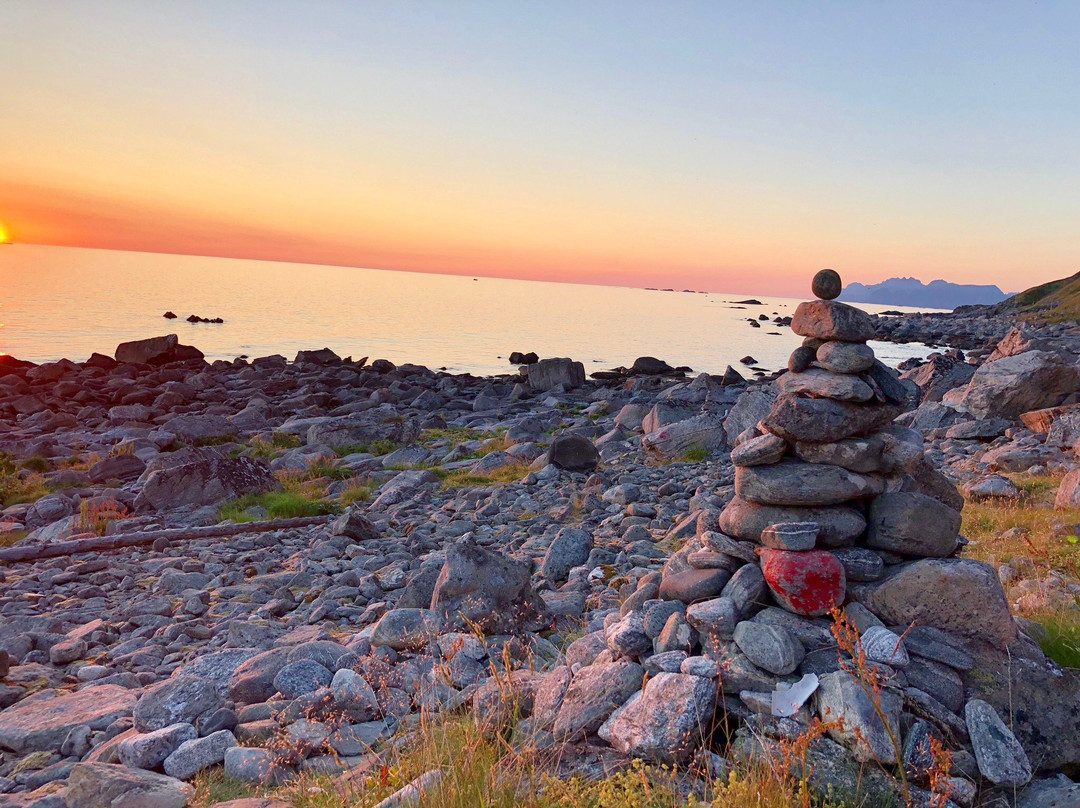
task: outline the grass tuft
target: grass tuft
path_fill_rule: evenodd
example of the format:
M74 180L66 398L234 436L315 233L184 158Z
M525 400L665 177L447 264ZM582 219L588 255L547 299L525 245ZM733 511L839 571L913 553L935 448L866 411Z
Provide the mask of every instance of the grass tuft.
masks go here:
M447 471L440 469L434 469L434 473L442 478L442 489L448 489L467 487L487 487L495 485L516 482L520 480L529 473L529 466L521 462L516 462L483 474L477 474L466 468L452 471Z
M223 503L219 511L221 520L231 520L238 523L259 521L260 518L245 512L255 507L264 508L269 514L264 518L275 519L320 516L340 512L340 506L317 499L310 495L297 491L286 490L255 495L249 495Z

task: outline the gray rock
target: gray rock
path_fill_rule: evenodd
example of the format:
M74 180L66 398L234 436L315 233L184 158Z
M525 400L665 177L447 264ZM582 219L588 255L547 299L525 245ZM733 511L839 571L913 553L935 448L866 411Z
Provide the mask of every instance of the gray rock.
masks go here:
M769 672L779 676L784 676L796 670L805 656L805 648L783 628L743 620L736 626L733 636L735 643L751 662Z
M372 541L380 538L380 533L370 521L355 507L350 507L331 523L331 534L345 536L358 542Z
M1032 779L1032 768L1024 749L991 705L979 699L971 699L965 707L965 720L981 774L996 785L1011 787L1024 785Z
M565 528L559 531L546 552L541 567L541 572L550 584L554 584L564 581L568 576L571 569L584 564L593 548L593 535L585 530L574 528Z
M815 548L820 529L816 522L797 522L793 523L778 523L770 526L762 532L761 541L765 547L782 550L799 551L811 550Z
M690 569L663 576L659 593L663 600L676 600L685 603L692 603L718 596L730 579L731 575L726 569Z
M585 373L583 363L567 358L548 358L527 366L527 377L529 385L533 390L542 391L548 391L560 386L566 390L580 387L585 381Z
M445 562L436 583L430 609L445 617L448 625L459 628L475 626L490 634L510 633L524 629L537 628L545 622L546 606L533 589L530 580L530 570L527 564L471 543L457 543L447 546Z
M839 466L853 472L868 473L881 470L883 463L884 441L875 436L861 438L853 438L831 443L816 443L802 441L796 444L796 455L805 462Z
M198 737L198 733L192 724L180 723L147 733L137 734L122 741L116 748L120 760L123 764L134 768L152 770L161 766L165 759L183 743Z
M767 585L760 568L757 564L749 563L739 568L732 576L721 592L721 597L730 598L733 602L740 619L746 619L768 604Z
M561 469L572 472L588 473L596 469L600 461L600 455L594 444L589 439L579 435L564 435L555 438L549 446L547 457L547 463Z
M966 637L984 639L1002 648L1016 637L1016 630L1005 594L995 569L984 563L960 559L927 559L896 566L885 579L875 584L849 585L849 594L865 605L888 625L906 625L930 626ZM927 597L927 593L934 593L934 597Z
M717 693L717 686L714 680L698 676L674 673L659 673L650 679L639 697L627 704L611 721L608 730L612 745L619 751L628 755L666 762L685 761L710 737Z
M142 695L134 709L134 725L141 733L161 729L179 723L195 724L201 715L211 713L224 706L224 688L210 680L199 677L176 676L153 687Z
M183 449L156 457L147 467L141 490L135 501L136 510L166 510L183 506L216 504L226 499L275 490L281 486L268 467L248 457L226 457L211 447Z
M636 663L624 659L608 664L595 664L581 669L573 678L564 696L563 703L553 724L552 731L557 739L570 739L595 732L614 710L621 705L634 693L641 689L645 670Z
M888 723L884 724L873 702L863 686L849 673L841 670L821 675L815 698L816 710L824 723L841 720L842 724L829 730L829 736L851 748L856 759L864 763L873 760L888 764L899 763L900 750L895 747L892 739L899 743L901 738L899 722L903 702L901 698L888 689L882 689L879 698L881 711Z
M386 646L396 651L409 650L425 646L436 638L443 629L444 621L440 615L428 609L405 608L389 611L377 623L371 636L371 644L375 647Z
M919 493L889 492L875 497L869 510L866 544L870 547L895 553L931 557L942 557L950 555L955 551L962 518L960 513L930 497Z
M194 788L172 777L119 765L86 762L77 764L72 768L63 800L66 808L184 808L194 793Z
M890 422L904 410L902 406L889 404L851 403L822 398L804 398L787 395L781 395L761 423L771 433L793 442L817 442L828 443L866 435L876 431Z
M1069 363L1056 353L1034 350L984 363L972 376L960 402L977 418L1001 417L1014 418L1028 411L1059 405L1067 395L1080 389L1080 373L1075 365Z
M789 395L798 395L852 402L867 402L875 395L872 388L856 376L839 374L818 368L810 368L800 373L785 373L777 382L782 393Z
M261 653L244 661L231 675L228 686L229 697L236 702L251 704L266 701L278 691L274 684L274 679L278 673L287 663L289 648L275 648Z
M874 352L870 347L864 344L848 342L828 341L819 346L816 351L816 358L819 364L828 371L844 374L855 374L868 370L873 366L874 358Z
M652 651L653 645L652 640L645 634L643 619L640 613L633 612L620 619L615 621L605 628L605 638L609 648L615 656L636 657L645 655Z
M766 434L751 439L742 443L731 452L731 462L736 466L770 465L780 462L783 458L787 450L787 443L783 439L771 434Z
M274 679L274 686L286 699L295 699L331 684L334 675L325 667L312 659L307 659L289 663L280 669Z
M84 725L95 731L103 730L115 721L131 714L137 698L137 693L117 685L104 684L61 695L53 691L45 691L31 699L25 699L0 711L0 746L21 756L36 751L57 751L71 730Z
M274 781L275 761L274 753L266 749L235 746L226 750L224 756L224 773L228 779L244 783L261 784Z
M843 506L831 506L818 508L765 505L750 502L736 495L719 515L719 527L724 534L748 541L760 542L762 533L767 528L775 523L812 521L818 523L820 530L819 541L822 546L832 547L848 545L865 531L866 519L854 508Z
M802 507L834 505L853 500L872 497L882 492L884 485L883 479L850 472L837 466L810 464L798 461L787 461L770 466L742 467L736 469L735 478L736 493L743 499L757 504Z
M861 310L848 305L830 300L816 300L801 303L793 316L791 326L793 332L800 336L830 341L863 342L874 339L876 332L872 318Z
M343 668L334 674L330 687L336 706L346 714L352 722L367 722L381 714L379 704L375 693L365 678L351 669Z
M868 660L896 668L907 666L910 660L902 639L896 634L881 626L872 626L863 632L859 642Z
M237 740L230 730L221 730L205 737L186 741L165 759L163 766L166 773L181 780L187 780L204 769L223 762L227 749L238 746Z
M884 563L881 555L873 551L860 547L852 547L848 548L837 548L831 551L840 561L844 568L846 580L850 582L866 582L880 580L884 574Z
M734 600L729 597L720 597L691 605L687 608L686 621L701 634L724 638L732 637L739 618L739 614Z

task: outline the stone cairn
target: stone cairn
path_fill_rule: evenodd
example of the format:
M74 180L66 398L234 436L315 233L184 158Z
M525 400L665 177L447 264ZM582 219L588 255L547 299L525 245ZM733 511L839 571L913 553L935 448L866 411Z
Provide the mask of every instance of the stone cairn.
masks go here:
M892 422L915 402L913 392L876 358L867 343L876 334L871 316L835 300L842 287L837 273L823 269L812 282L818 299L799 305L791 324L805 343L793 353L769 413L734 442L735 494L711 528L707 515L697 519L697 536L667 561L659 583L645 578L604 625L605 652L598 656L589 636L571 646L567 656L576 660L588 645L593 663L577 671L553 726L556 737L568 737L582 728L583 714L598 724L603 716L581 711L602 691L605 704L624 704L599 728L599 735L622 752L657 758L686 758L712 718L714 696L722 696L724 717L745 724L733 734L735 754L758 757L763 745L805 734L815 715L828 725L828 735L811 748L831 790L862 781L861 765L873 760L891 772L907 771L913 792L941 782L930 738L954 752L949 805L971 803L978 782L1015 787L1029 781L1033 770L1023 747L999 716L1010 704L979 686L994 675L975 670L976 660L1001 659L1018 633L1000 582L992 566L959 558L962 497L925 459L922 435ZM832 610L840 610L859 635L833 636ZM847 784L839 772L849 763Z

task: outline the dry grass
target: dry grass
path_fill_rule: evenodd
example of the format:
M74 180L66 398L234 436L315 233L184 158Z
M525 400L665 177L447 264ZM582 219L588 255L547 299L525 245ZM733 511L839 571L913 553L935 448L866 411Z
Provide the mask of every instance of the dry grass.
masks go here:
M1080 599L1061 587L1080 583L1080 510L1054 510L1052 506L1054 494L1060 480L1055 478L1017 475L1011 477L1026 495L1022 503L970 502L965 506L962 533L971 543L965 552L966 556L995 564L1008 563L1019 575L1018 580L1010 581L1006 588L1020 615L1041 624L1045 633L1039 640L1044 652L1061 666L1080 668ZM1055 597L1016 598L1017 594L1031 588L1033 582L1040 588L1046 587Z
M448 472L437 469L435 471L442 479L442 488L446 489L468 487L485 487L501 484L517 482L529 473L529 465L522 462L515 462L492 471L481 474L476 473L467 468Z

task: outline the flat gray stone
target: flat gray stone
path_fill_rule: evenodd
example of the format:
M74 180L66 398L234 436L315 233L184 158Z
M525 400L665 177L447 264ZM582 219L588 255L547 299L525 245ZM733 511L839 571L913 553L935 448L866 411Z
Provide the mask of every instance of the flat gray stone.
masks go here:
M991 705L979 699L972 699L966 705L964 715L971 741L981 774L996 785L1007 787L1021 786L1029 782L1032 776L1032 768L1024 749Z

